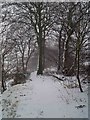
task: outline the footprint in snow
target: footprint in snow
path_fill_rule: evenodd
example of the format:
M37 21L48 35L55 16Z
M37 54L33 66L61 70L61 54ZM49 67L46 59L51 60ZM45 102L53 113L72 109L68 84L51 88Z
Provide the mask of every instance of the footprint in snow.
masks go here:
M25 94L23 95L19 95L22 96L27 96Z
M10 97L10 95L6 96L9 97Z
M75 106L77 109L82 108L87 106L84 105L78 105L80 106Z
M44 114L43 110L41 111L40 111L39 115L42 116L43 116L43 112Z

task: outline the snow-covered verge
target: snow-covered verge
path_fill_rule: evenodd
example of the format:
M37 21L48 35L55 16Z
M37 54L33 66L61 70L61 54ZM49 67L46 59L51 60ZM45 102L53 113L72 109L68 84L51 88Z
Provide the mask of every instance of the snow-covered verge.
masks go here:
M0 120L2 119L2 104L1 101L2 103L1 93L0 94Z
M2 103L3 107L2 112L2 117L5 118L88 118L88 93L87 88L83 86L84 90L84 92L82 93L80 92L78 87L76 88L71 89L66 87L63 83L64 82L59 81L56 79L50 76L38 76L37 77L36 72L33 72L30 77L31 80L29 80L24 84L19 84L10 88L2 94Z
M1 88L1 80L0 82L0 120L2 119L2 101Z

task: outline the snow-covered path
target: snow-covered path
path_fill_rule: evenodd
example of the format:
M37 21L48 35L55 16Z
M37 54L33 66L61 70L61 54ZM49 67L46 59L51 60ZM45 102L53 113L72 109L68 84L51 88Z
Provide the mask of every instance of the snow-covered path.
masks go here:
M4 92L3 97L3 118L88 118L88 97L86 92L82 93L79 92L79 89L67 89L63 87L62 83L60 83L53 78L52 77L44 76L36 76L36 75L34 72L31 76L32 81L27 81L27 83L21 85L17 85L8 90L9 91ZM81 105L85 105L83 106L85 107L81 108L76 107Z

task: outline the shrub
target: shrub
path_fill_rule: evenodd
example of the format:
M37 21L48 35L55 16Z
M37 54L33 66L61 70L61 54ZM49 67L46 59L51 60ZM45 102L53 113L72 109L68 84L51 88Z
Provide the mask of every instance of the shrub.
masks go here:
M24 74L22 73L15 73L14 76L14 85L17 84L21 84L26 82L26 78Z

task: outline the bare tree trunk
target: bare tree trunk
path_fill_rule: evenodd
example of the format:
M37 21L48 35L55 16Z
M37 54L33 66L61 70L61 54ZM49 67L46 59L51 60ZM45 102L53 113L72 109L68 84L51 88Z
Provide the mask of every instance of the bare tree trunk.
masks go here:
M80 80L79 76L80 72L79 73L80 67L80 49L81 51L80 46L80 38L81 40L80 31L80 21L79 21L77 30L78 32L77 42L76 46L77 54L77 78L79 86L81 92L83 92Z
M24 61L24 53L22 56L22 72L25 73Z
M61 36L62 30L60 30L59 34L59 38L58 43L59 41L58 50L58 66L57 70L59 71L60 70L61 62Z
M64 56L63 60L64 58L63 66L63 70L64 74L68 74L67 73L68 69L67 71L68 67L68 62L69 56L68 52L69 46L68 47L69 42L69 38L68 37L64 47Z
M70 69L69 68L68 74L73 74L71 73L75 74L75 69L77 66L77 50L76 48L76 52L73 64Z
M72 63L70 61L69 48L69 41L71 40L71 36L73 33L73 29L69 30L68 29L67 36L67 40L65 41L64 50L64 56L63 60L64 58L63 69L64 73L67 74L69 69L70 69L70 65L68 65Z
M39 64L38 68L37 75L41 74L42 76L43 72L43 64L42 60L43 62L42 55L42 41L39 46Z
M38 68L37 75L41 74L42 76L43 72L43 47L42 43L43 45L42 38L42 32L40 28L39 37L39 41L38 39L39 43L38 46L39 44L38 48L39 46L39 63Z
M19 71L18 64L19 66L18 61L17 51L15 51L16 59L17 64L16 62L16 69L18 73Z
M2 87L3 93L6 89L5 84L5 82L4 75L5 77L4 72L4 55L2 55Z
M43 45L42 32L41 19L41 8L39 3L38 13L39 15L39 25L38 23L39 31L39 35L38 40L39 54L39 64L38 68L37 75L41 74L42 76L43 72L43 54L42 49L43 51Z
M42 45L43 43L42 48L42 57L43 67L43 71L45 67L45 38L43 38L43 42Z
M77 51L77 77L79 85L80 91L83 92L80 80L79 75L79 70L80 66L79 61L79 48Z

